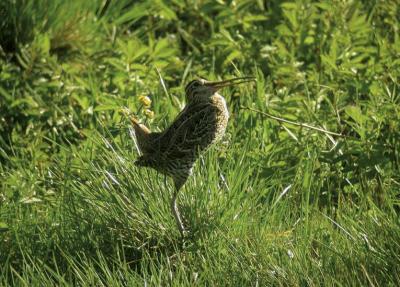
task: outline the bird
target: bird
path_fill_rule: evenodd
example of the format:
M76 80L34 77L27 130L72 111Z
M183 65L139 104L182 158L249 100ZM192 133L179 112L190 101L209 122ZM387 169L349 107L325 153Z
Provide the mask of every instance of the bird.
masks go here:
M209 81L201 78L190 81L185 88L185 96L186 104L182 111L178 114L173 122L163 132L151 132L145 125L141 123L134 117L130 118L134 129L138 147L141 153L140 157L136 160L135 165L139 167L144 167L151 168L162 174L172 178L174 185L174 191L171 198L170 207L180 233L183 238L187 232L182 219L177 202L178 194L180 190L192 173L193 168L196 161L209 147L221 140L226 130L229 117L229 113L225 99L218 92L221 88L254 81L255 77L237 77L228 80L216 81Z

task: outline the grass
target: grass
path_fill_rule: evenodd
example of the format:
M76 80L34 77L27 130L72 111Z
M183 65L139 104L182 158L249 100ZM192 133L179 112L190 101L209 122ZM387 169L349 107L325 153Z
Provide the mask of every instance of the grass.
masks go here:
M394 1L233 1L139 1L88 1L84 7L78 0L66 4L62 1L7 1L0 3L0 265L0 285L5 286L98 286L164 285L295 286L396 286L400 284L399 151L400 141L398 4ZM228 131L223 141L202 156L178 200L191 235L183 245L168 206L173 183L152 170L139 169L133 164L138 154L132 130L121 110L127 107L155 131L167 127L184 105L183 87L186 82L198 76L210 79L231 77L237 75L255 75L258 83L224 90L231 115ZM151 105L142 100L144 95L151 99ZM322 129L343 135L326 134ZM290 122L277 121L276 116Z

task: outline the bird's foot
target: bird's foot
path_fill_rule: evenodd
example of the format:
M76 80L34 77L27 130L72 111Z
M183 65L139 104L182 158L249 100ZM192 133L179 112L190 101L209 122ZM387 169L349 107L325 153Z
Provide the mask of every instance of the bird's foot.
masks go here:
M186 229L182 230L180 233L182 238L186 238L189 237L190 233L190 231Z
M188 229L185 228L183 224L180 217L179 218L180 220L177 222L179 231L182 238L183 238L187 237L189 233Z
M179 239L180 245L181 248L184 249L191 244L190 235L191 237L191 232L189 230L185 229L184 230L180 232L180 236L181 235Z

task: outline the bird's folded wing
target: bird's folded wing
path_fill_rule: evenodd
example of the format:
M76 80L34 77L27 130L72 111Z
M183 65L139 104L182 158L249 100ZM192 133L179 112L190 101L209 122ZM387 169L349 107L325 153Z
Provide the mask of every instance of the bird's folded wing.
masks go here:
M201 103L187 106L166 131L160 139L163 143L161 152L166 156L170 158L181 158L193 156L198 152L200 152L207 148L212 142L215 136L216 123L218 110L212 105L208 103Z

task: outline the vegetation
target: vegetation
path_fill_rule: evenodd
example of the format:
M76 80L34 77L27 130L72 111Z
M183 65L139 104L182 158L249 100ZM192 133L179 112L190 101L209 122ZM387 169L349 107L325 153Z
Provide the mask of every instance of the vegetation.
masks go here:
M71 285L98 286L170 285L269 286L400 286L400 50L399 27L400 12L398 1L340 0L265 1L259 0L218 1L208 0L90 0L86 1L2 0L0 7L0 285L20 286ZM182 247L177 229L169 210L171 182L155 172L135 167L133 163L138 154L129 120L120 111L127 108L154 130L165 128L184 105L183 86L192 78L224 79L241 75L255 75L258 83L224 90L231 113L228 134L222 143L203 155L180 197L181 209L192 233ZM325 129L343 135L337 136L300 126L286 124L267 117L253 109L285 119Z

